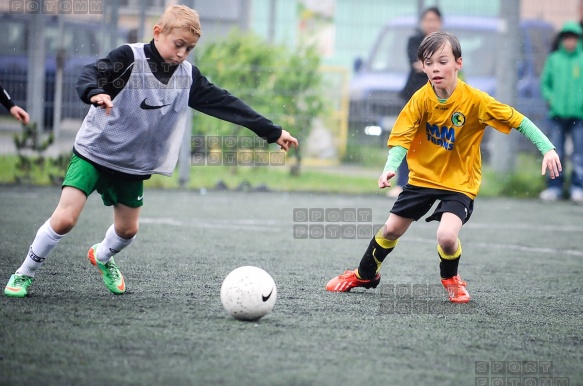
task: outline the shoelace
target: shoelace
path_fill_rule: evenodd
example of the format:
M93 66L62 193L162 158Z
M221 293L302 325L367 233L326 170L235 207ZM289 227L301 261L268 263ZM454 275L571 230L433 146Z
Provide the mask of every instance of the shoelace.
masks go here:
M466 286L467 285L465 281L463 281L459 276L455 276L451 278L451 283L448 283L448 285L452 285L453 284L457 285Z
M119 279L118 268L116 264L110 261L105 266L108 271L109 271L110 275L114 280L118 280Z
M460 293L464 294L466 292L465 288L466 284L462 279L458 277L454 277L453 279L453 283L448 285L447 286L446 288L448 293L452 296L456 296Z
M16 286L20 286L25 284L26 283L30 280L28 277L22 276L16 276L14 281L14 285Z

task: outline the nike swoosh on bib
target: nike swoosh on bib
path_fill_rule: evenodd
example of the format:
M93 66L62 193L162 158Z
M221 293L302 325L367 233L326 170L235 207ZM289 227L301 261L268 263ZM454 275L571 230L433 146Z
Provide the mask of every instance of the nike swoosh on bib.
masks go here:
M170 105L168 104L158 106L148 105L146 102L147 98L146 98L141 102L140 107L141 109L148 110L159 109L163 107Z

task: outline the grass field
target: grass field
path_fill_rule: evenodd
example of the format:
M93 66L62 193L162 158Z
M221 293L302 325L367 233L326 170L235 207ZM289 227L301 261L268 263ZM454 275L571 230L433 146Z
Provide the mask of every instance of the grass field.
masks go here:
M436 223L415 223L383 265L381 286L374 290L357 290L344 294L327 293L323 288L328 279L357 264L369 241L365 239L294 239L294 208L371 208L373 217L362 226L383 223L393 202L382 195L359 196L297 193L256 193L172 191L147 190L137 241L115 258L126 278L128 292L120 297L108 293L98 272L84 257L89 246L101 240L112 219L111 210L102 206L99 196L92 195L76 228L60 244L37 275L29 299L0 298L0 385L369 385L583 385L583 248L581 243L583 208L567 202L547 205L531 200L477 198L473 217L460 233L464 252L459 269L466 281L473 300L465 305L450 304L440 287L435 241ZM38 228L49 217L60 196L57 188L0 187L0 279L6 281L19 265ZM272 313L257 322L239 322L226 315L219 300L221 281L234 267L253 264L270 272L278 286L278 300ZM498 366L508 366L512 372L500 375ZM519 369L523 383L511 383Z

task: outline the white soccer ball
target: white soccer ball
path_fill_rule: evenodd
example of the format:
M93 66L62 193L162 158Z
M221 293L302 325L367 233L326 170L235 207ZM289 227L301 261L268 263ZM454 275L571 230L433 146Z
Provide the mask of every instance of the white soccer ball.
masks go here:
M226 312L235 318L241 320L252 321L257 320L268 314L273 308L276 301L277 293L276 285L273 279L267 272L260 268L253 266L243 266L234 270L227 275L222 284L220 295L222 303Z

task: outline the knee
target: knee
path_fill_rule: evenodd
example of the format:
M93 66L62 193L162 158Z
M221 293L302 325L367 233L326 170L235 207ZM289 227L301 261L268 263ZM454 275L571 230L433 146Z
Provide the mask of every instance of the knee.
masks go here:
M136 236L138 232L139 227L137 223L135 224L127 225L119 229L116 227L115 231L118 236L124 239L130 239Z
M438 231L437 236L437 240L438 244L446 254L453 254L456 252L458 245L458 239L457 234L451 233L453 232L448 232Z
M63 235L69 233L73 229L77 222L78 216L72 213L66 211L62 211L54 214L51 218L50 224L53 231L58 234Z
M394 226L389 223L387 223L381 228L383 237L389 240L395 240L401 237L403 233L398 229Z

